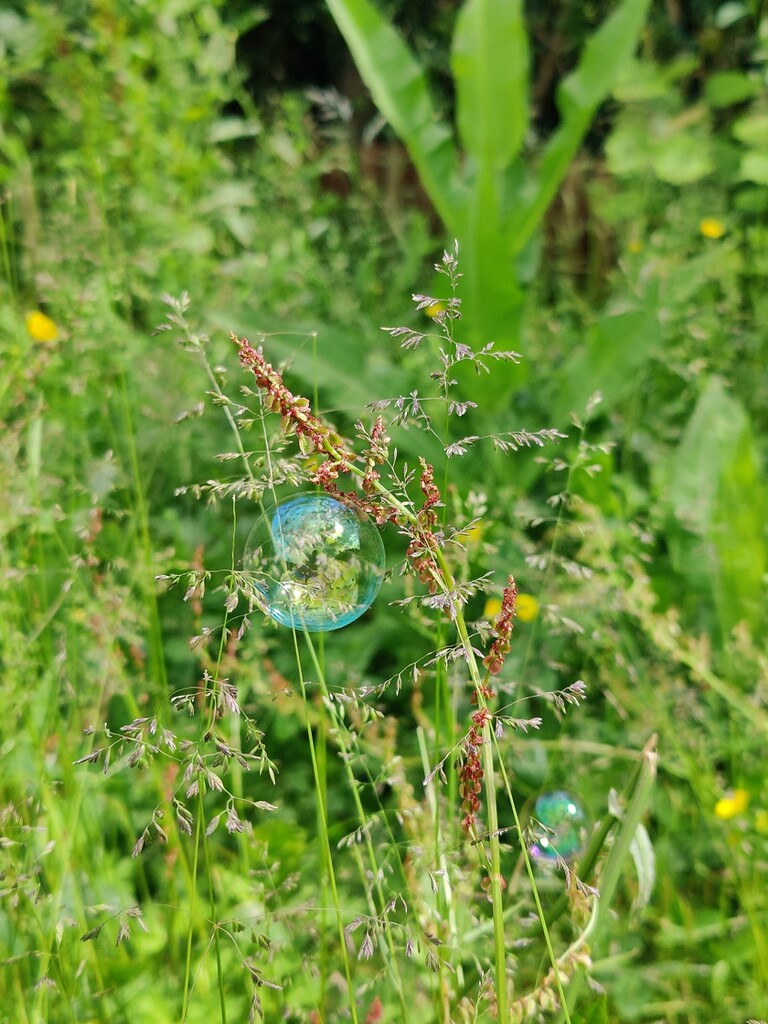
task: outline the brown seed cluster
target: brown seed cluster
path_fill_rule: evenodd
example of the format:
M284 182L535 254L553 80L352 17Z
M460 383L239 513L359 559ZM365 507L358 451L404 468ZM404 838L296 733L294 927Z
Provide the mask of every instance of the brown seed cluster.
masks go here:
M279 371L265 360L260 349L254 349L247 341L232 334L232 339L239 349L241 365L252 370L260 388L266 392L268 409L280 415L283 428L286 433L295 432L298 436L302 450L306 455L312 450L332 456L342 472L351 459L351 454L345 450L340 440L312 413L309 402L305 397L294 396L286 386Z
M433 531L438 521L437 513L434 508L440 503L440 492L434 481L434 468L420 458L422 470L420 486L425 499L424 504L417 514L417 527L411 531L411 538L406 553L413 566L420 581L428 587L430 594L436 593L440 576L439 570L435 557L438 547L438 541Z
M511 574L508 578L508 584L503 593L501 610L494 629L495 637L489 652L483 660L483 664L491 675L498 675L502 669L506 655L510 649L510 640L513 628L513 621L516 609L517 589L514 578Z
M390 438L386 434L383 418L379 415L376 420L370 435L371 446L366 456L366 468L362 487L364 492L369 495L374 491L380 475L376 467L384 463L388 457L389 451L388 447Z
M480 798L484 774L480 756L480 749L484 741L482 733L485 726L493 718L488 708L480 708L471 715L472 724L463 744L463 756L459 766L459 791L462 801L462 810L464 814L461 825L464 832L471 835L474 831L477 821L477 813L481 807Z

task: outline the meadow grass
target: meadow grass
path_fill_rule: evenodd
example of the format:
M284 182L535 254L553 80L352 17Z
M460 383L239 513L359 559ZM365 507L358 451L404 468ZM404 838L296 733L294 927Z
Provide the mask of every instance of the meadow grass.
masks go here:
M211 5L202 24L178 14L174 46L146 12L117 9L148 49L117 45L106 14L91 14L85 33L104 58L93 62L83 41L51 63L63 15L44 4L20 20L2 113L19 106L26 118L2 134L0 426L0 659L3 669L0 801L0 1020L11 1022L228 1021L644 1021L757 1020L768 1016L765 763L767 665L753 568L764 565L764 418L757 319L759 288L740 271L760 239L702 229L703 193L643 180L616 197L596 188L596 208L618 240L633 240L612 274L613 304L595 312L563 281L532 290L524 355L531 382L488 418L467 404L452 377L493 357L462 350L458 269L450 246L435 280L423 217L403 215L394 233L362 190L347 208L320 189L323 159L296 96L262 122L237 83L230 38ZM241 555L263 503L319 483L351 493L381 524L390 572L370 613L326 637L278 626L264 616ZM590 838L577 860L556 867L531 860L537 796L568 788L590 814ZM664 349L606 372L609 344L627 335L646 351L640 307L663 333ZM247 337L281 373L261 380L239 363L228 333ZM229 137L216 111L235 96L244 104L246 135ZM312 411L320 434L299 450L282 426ZM73 89L86 97L74 140L64 131ZM145 62L155 61L164 89L145 91ZM277 408L284 389L309 401ZM380 414L391 442L372 437ZM35 104L18 98L32 82Z

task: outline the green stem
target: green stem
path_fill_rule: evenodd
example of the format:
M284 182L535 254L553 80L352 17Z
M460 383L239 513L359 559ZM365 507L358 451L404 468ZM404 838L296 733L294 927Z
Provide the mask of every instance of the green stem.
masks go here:
M346 937L342 920L340 903L327 825L327 804L325 798L319 761L311 723L306 687L298 644L298 634L293 630L294 651L303 703L305 708L305 718L308 744L314 779L320 827L320 835L329 883L331 887L341 953L347 985L351 1019L354 1024L358 1024L357 1010L352 980L352 973L346 943Z
M185 958L185 970L183 990L183 1001L181 1019L181 1024L186 1024L191 992L190 984L191 978L192 950L197 898L197 886L199 855L203 815L199 813L196 817L194 849L192 871L192 882L190 899L189 918Z
M227 1024L226 1002L224 988L224 979L221 955L219 927L216 917L216 907L208 838L204 831L202 837L205 859L205 867L208 886L211 920L214 930L213 937L217 968L217 978L221 1019L222 1024ZM198 821L204 821L204 809L202 788L198 792Z
M333 714L336 727L336 742L341 754L349 789L351 793L360 825L365 826L366 816L359 794L357 782L351 766L350 749L344 739L345 729L343 722L337 716L329 695L323 669L309 634L305 632L305 637L313 664L317 673L322 700L323 715L321 722L323 741L323 756L325 735L324 731L326 710L330 709ZM378 910L371 894L367 894L369 898L369 909L374 919L383 916L385 934L389 955L386 959L388 969L398 995L403 1021L408 1021L408 1012L402 982L397 965L397 956L391 931L385 909L387 904L381 884L381 874L378 868L374 847L368 830L364 829L364 842L371 872L379 902ZM353 848L362 877L365 881L365 870L356 844ZM323 801L325 804L325 788L323 788ZM327 780L323 774L323 784Z

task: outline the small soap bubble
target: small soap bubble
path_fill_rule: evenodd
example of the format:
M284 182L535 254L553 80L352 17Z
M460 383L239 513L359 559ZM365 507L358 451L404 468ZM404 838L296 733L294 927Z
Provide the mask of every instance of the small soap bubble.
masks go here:
M252 583L264 599L267 613L278 623L299 630L323 632L341 628L355 621L371 606L379 591L385 573L385 553L380 533L371 519L325 494L302 494L280 503L271 509L256 523L246 542L243 561L244 572L252 574Z
M585 847L588 833L588 818L578 801L571 793L562 790L541 794L536 800L532 816L545 827L536 829L537 834L529 849L533 857L549 861L555 861L558 855L567 861L582 852Z

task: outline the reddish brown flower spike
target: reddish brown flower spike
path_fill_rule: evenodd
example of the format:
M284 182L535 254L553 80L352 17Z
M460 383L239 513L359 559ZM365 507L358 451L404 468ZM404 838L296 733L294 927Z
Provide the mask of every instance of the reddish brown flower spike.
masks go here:
M495 626L495 638L488 653L484 659L483 664L491 675L496 675L500 673L506 656L510 649L510 640L513 628L513 621L516 609L517 589L514 578L511 574L508 578L508 584L504 591L501 610Z

